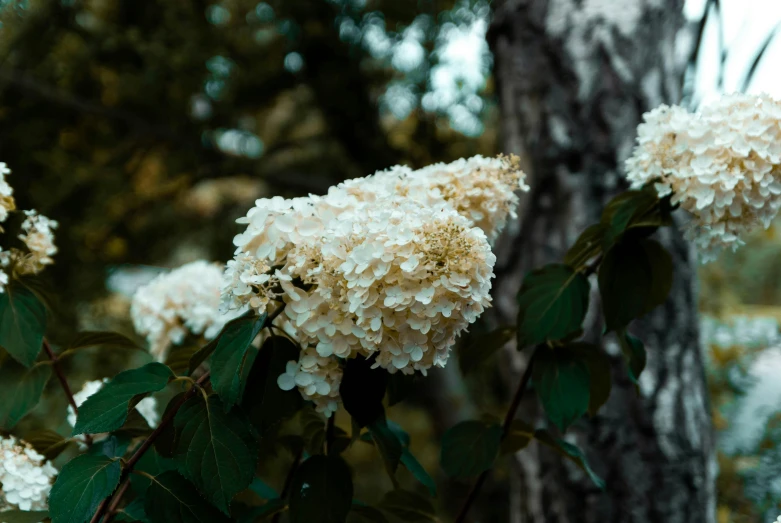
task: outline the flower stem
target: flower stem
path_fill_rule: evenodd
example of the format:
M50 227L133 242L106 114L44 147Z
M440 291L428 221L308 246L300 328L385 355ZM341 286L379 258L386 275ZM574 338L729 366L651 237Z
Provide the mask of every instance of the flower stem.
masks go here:
M71 389L61 368L58 355L54 353L47 339L43 338L42 345L50 360L55 373L57 376L62 388L65 393L69 403L73 409L75 414L78 415L78 407ZM84 434L87 445L91 446L93 442L91 435Z
M143 456L151 447L155 441L173 420L176 414L185 402L193 396L206 384L211 374L207 372L196 381L196 385L183 394L177 405L170 409L169 413L165 416L158 426L147 438L135 452L127 462L122 471L121 478L122 486L111 496L105 500L98 508L91 520L90 523L98 523L107 512L115 511L127 489L129 475ZM107 509L113 507L110 511Z
M506 414L502 427L502 440L504 440L508 434L512 423L515 418L518 409L523 398L524 393L531 379L533 365L538 349L535 349L529 360L521 380ZM454 523L464 523L471 507L477 498L484 483L490 471L490 469L481 473L471 490Z

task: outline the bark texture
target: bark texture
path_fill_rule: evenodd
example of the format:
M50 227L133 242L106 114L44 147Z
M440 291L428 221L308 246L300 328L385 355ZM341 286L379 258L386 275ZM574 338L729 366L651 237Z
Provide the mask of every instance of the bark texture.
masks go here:
M683 23L682 0L506 0L497 4L489 38L495 54L495 73L503 116L504 150L524 157L532 191L527 197L519 224L502 239L497 273L496 320L505 323L515 322L515 296L526 271L558 259L586 226L598 220L603 203L622 188L623 163L633 147L636 128L644 112L660 104L679 102L685 58L675 44ZM696 307L694 254L676 231L669 229L658 235L674 259L675 283L668 302L629 329L646 343L649 360L638 389L629 380L615 342L610 336L603 343L613 357L613 390L609 401L595 419L580 421L567 435L585 451L593 468L608 483L605 493L598 490L576 467L534 444L515 457L509 520L514 523L596 522L601 523L702 523L715 521L715 456L708 398L699 339ZM601 325L597 296L593 296L586 336L597 340ZM508 380L516 384L524 367L524 355L511 351ZM533 398L523 405L521 416L528 420L540 416Z

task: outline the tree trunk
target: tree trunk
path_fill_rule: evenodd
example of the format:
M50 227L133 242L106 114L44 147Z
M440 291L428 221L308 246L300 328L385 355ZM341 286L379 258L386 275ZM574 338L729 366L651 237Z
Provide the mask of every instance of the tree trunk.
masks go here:
M516 316L515 297L524 274L532 268L559 259L586 226L597 221L604 202L625 187L622 178L624 160L630 154L643 113L660 104L679 102L684 62L675 41L683 24L682 0L507 0L498 3L489 37L495 56L495 73L503 116L504 151L518 153L525 161L532 192L527 196L519 224L504 237L498 247L496 320L511 324ZM595 419L579 421L567 436L585 451L592 467L608 483L605 492L600 491L578 469L547 450L533 445L516 455L511 485L510 522L689 523L715 521L715 455L708 397L699 342L695 287L695 257L676 229L666 229L659 238L674 258L675 282L667 303L629 328L647 345L648 364L638 389L630 381L612 335L603 342L614 359L612 396ZM586 338L598 339L602 327L596 294L587 321ZM510 384L518 383L526 355L512 351L508 367ZM541 419L532 396L519 414L525 419Z

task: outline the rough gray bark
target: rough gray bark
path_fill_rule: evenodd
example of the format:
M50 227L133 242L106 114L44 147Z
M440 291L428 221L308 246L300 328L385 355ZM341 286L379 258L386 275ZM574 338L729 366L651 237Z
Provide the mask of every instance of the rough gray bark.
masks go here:
M684 62L676 52L676 38L683 23L682 0L507 0L498 3L489 37L495 54L495 73L503 116L504 151L518 153L526 162L532 191L526 198L519 226L504 237L498 250L496 320L512 324L516 313L514 298L524 274L532 268L558 259L586 226L598 220L603 203L622 188L623 161L631 152L636 128L644 112L664 102L679 102ZM550 452L533 445L516 456L511 501L511 522L688 523L715 521L714 446L704 372L698 337L693 253L676 231L666 230L660 238L673 255L676 279L668 302L629 329L644 340L650 357L638 391L630 382L613 338L605 339L606 349L614 356L612 397L596 418L578 423L568 436L585 450L592 466L607 482L607 492L601 492L577 469ZM586 336L597 340L601 325L594 295ZM508 380L517 384L525 355L512 352ZM521 416L529 420L539 415L533 398L522 407Z

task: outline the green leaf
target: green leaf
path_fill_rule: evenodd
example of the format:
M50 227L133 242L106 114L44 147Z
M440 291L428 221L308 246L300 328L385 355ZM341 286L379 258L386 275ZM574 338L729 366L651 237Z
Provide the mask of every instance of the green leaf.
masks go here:
M389 406L393 406L403 401L414 391L416 378L416 375L406 375L400 372L397 372L388 376L387 394Z
M230 502L236 494L249 486L253 478L258 457L258 439L255 431L244 413L239 408L227 413L220 398L216 396L210 396L206 402L202 397L196 396L187 401L179 410L174 419L178 437L174 458L181 473L197 486L217 508L228 514Z
M102 455L111 458L119 458L123 457L127 450L131 441L131 438L121 435L111 435L103 441L97 442L89 448L88 453L98 455Z
M0 416L0 428L10 430L28 413L39 403L44 389L51 376L52 370L50 365L35 365L29 369L11 359L7 358L0 366Z
M169 471L155 478L146 492L144 508L149 520L153 523L229 523L230 519L218 511L199 495L194 486L174 471Z
M120 521L133 522L139 521L143 523L151 523L144 510L144 499L139 497L135 499L129 504L120 510L115 519Z
M664 302L671 288L673 274L671 257L658 242L649 239L633 240L628 239L613 246L607 253L600 266L598 278L607 330L619 330L626 327L633 320L642 316Z
M184 342L186 344L172 346L167 355L164 363L177 375L184 375L189 371L190 362L199 349L199 346Z
M485 334L473 336L471 342L460 350L459 355L459 364L462 374L466 375L476 369L510 341L516 335L516 328L512 326L505 326Z
M401 460L403 450L401 441L397 437L393 430L388 425L383 415L381 418L371 423L368 427L369 432L374 442L382 457L387 472L395 485L395 473Z
M290 497L290 523L344 523L350 510L353 493L353 486L350 470L341 457L333 455L332 456L316 455L306 460L298 469L293 479Z
M11 510L7 511L0 512L0 520L3 523L38 523L49 517L49 513L46 511L32 511Z
M633 383L638 384L640 376L646 365L647 359L646 351L643 342L639 339L623 331L617 333L619 341L628 369L629 376Z
M98 346L108 348L144 350L133 341L120 333L101 331L89 331L79 333L76 337L69 345L67 350L74 350Z
M302 410L300 416L300 423L306 452L311 455L323 454L326 435L326 422L323 416L315 411L311 406Z
M100 503L112 493L119 483L121 468L120 461L101 455L94 455L86 454L77 457L65 465L60 472L51 490L49 501L49 511L53 523L83 523L91 518Z
M553 341L562 339L579 330L587 312L589 299L589 286L587 278L566 265L550 264L527 275L524 279L518 298L519 305L518 326L518 349L531 345L536 345L549 340Z
M529 424L521 420L514 420L511 424L505 437L501 442L500 451L500 455L505 455L515 453L525 448L534 438L535 429Z
M535 439L573 462L582 470L587 474L595 485L604 490L605 486L604 482L590 467L582 451L576 446L563 440L555 438L548 432L544 430L537 430L535 433Z
M176 464L172 459L162 457L154 448L150 448L142 456L133 470L141 471L155 477L160 475L165 472L176 470ZM142 497L151 484L151 480L147 476L136 474L131 474L130 479L132 490Z
M261 498L268 500L279 498L277 491L270 486L259 478L254 478L250 484L249 489Z
M436 512L430 500L413 492L397 489L386 494L378 506L384 511L406 523L430 523L439 521L436 515Z
M577 269L581 268L587 262L602 252L604 238L607 228L606 224L593 224L584 230L573 245L567 252L564 259L564 264Z
M432 497L436 496L436 484L433 479L411 452L409 448L405 447L402 452L401 458L401 462L414 477L423 485L428 489L429 493Z
M26 367L31 367L41 350L46 327L46 308L31 291L24 287L18 286L8 286L0 296L0 347L4 348L14 359Z
M255 311L248 311L243 315L228 322L217 336L202 348L195 352L191 358L190 361L189 373L191 374L204 362L209 358L216 349L219 342L224 333L232 329L234 324L242 323L256 316Z
M130 408L128 412L127 418L120 428L115 431L118 435L131 438L146 436L150 434L153 430L149 425L145 418L141 415L135 407L142 396L136 396L130 403Z
M263 520L280 512L286 508L287 502L282 499L273 499L259 507L254 508L241 516L237 521L239 523L254 523L259 520Z
M534 387L549 419L562 431L587 412L589 405L589 394L590 386L588 366L571 351L566 347L559 347L552 349L542 346L535 354L532 375Z
M165 387L173 375L170 369L161 363L153 362L136 369L125 371L117 375L95 394L89 397L79 409L76 425L73 432L74 435L86 433L90 434L114 431L122 426L126 421L131 402L136 396L158 391Z
M268 315L264 314L258 317L250 316L230 323L226 325L219 337L215 350L211 357L211 382L215 391L222 399L225 408L229 410L241 400L246 383L247 369L251 368L258 353L252 346L253 341L264 326Z
M71 444L75 444L75 442L65 438L59 434L53 431L45 429L41 429L25 434L23 439L31 445L35 450L41 454L48 460L53 460L58 456Z
M473 421L464 421L451 428L442 437L441 460L442 468L448 476L455 478L467 478L475 476L492 467L499 450L502 433L502 427L497 422Z
M648 229L648 233L655 231L660 225L670 225L669 211L664 212L667 208L662 205L656 191L652 186L641 190L634 190L626 191L616 196L608 203L603 211L601 221L606 227L604 238L605 249L609 248L612 244L619 240L624 233L631 229Z
M156 450L162 457L169 458L173 457L178 437L176 429L173 423L170 423L164 427L154 442L154 446ZM178 408L183 402L186 392L180 392L169 401L162 415L161 419L166 419L174 408Z
M290 361L298 361L301 350L286 337L278 336L272 336L264 342L250 372L241 405L258 431L263 435L284 420L293 417L305 404L297 388L287 391L282 390L277 383L278 377L285 373L286 364Z
M347 523L388 523L388 521L380 510L372 507L353 504L348 515Z
M362 428L367 426L384 415L383 399L385 395L389 375L385 369L372 369L373 360L360 356L346 360L344 371L339 390L344 407Z
M571 351L575 356L587 366L589 373L589 399L588 412L591 417L595 416L598 411L608 400L612 389L612 383L611 364L608 355L599 347L595 345L586 343L574 343L567 346L567 350Z

